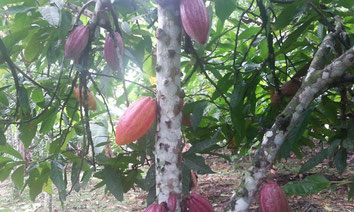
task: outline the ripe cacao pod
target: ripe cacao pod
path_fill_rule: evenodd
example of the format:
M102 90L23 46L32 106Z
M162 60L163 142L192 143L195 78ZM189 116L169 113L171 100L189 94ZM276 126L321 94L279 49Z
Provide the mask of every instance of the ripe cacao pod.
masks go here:
M289 203L284 191L283 190L277 183L272 182L270 183L264 183L260 191L259 196L259 203L260 211L263 212L290 212Z
M277 94L279 93L273 90L275 89L271 89L270 92L270 99L273 106L276 106L280 104L281 102L281 98L279 94Z
M182 23L183 26L185 31L191 38L195 40L199 43L202 44L206 43L208 36L210 24L208 13L203 1L201 0L181 0L180 5L180 12Z
M109 33L107 36L105 40L104 51L104 56L107 63L112 70L113 71L117 71L119 68L119 59L123 54L123 41L121 36L118 32L114 32L115 40L116 38L119 49L120 57L118 57L117 51L114 44L114 40L112 36Z
M147 209L146 208L144 212L166 212L166 208L163 206L156 203L150 205L149 206Z
M64 57L68 59L74 59L75 62L77 62L81 56L84 49L85 49L88 42L89 36L89 28L88 26L80 25L73 29L73 30L68 37L65 44L65 55Z
M173 193L170 193L168 200L168 201L167 205L168 203L169 212L175 212L176 208L176 200L177 202L176 197Z
M117 125L116 130L116 143L119 145L124 145L133 142L141 137L147 132L154 122L156 117L156 100L149 97L143 97L130 105L120 119Z
M190 196L186 198L186 200L185 205L188 211L193 212L214 212L214 210L210 203L203 197L197 193L191 192Z
M96 110L96 102L94 97L92 93L87 90L88 91L87 93L88 97L87 99L88 105L88 109L91 110ZM79 87L75 87L74 91L75 97L79 102ZM81 104L84 105L84 88L82 88L81 91Z
M184 126L189 127L191 127L192 126L191 121L191 117L188 113L188 115L184 115L183 113L182 118L181 124Z

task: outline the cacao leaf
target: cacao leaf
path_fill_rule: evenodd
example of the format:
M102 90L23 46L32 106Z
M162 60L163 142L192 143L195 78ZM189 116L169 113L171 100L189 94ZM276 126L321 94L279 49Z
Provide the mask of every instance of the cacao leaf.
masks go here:
M14 149L11 145L7 144L3 145L0 145L0 153L5 153L13 156L21 160L23 160L23 159L20 153Z
M106 165L105 164L103 172L104 174L104 183L105 183L107 188L114 196L118 201L123 201L123 188L121 178L121 172L117 169L112 166Z
M284 191L286 192L288 196L294 195L307 196L313 194L315 194L326 188L330 185L330 181L329 181L322 175L313 175L306 177L304 180L295 182L290 182L283 186Z
M0 128L0 146L2 146L6 145L7 141L6 140L6 136L5 138L4 132L2 128Z
M236 3L233 1L218 0L214 0L215 4L216 15L218 16L222 23L223 22L229 18L229 17L236 7Z
M19 167L12 173L11 178L15 185L18 189L22 189L24 184L24 178L25 166L21 166Z
M204 111L208 104L208 102L206 101L201 101L194 107L191 119L192 127L193 130L195 131L198 127L202 119Z
M290 152L296 142L300 140L303 134L310 119L312 111L314 110L314 108L310 108L306 110L303 115L299 120L296 126L294 126L291 130L290 128L288 139L286 142L284 142L280 149L280 151L281 155L285 158L289 157Z
M347 152L345 148L340 148L338 152L336 153L335 160L335 164L336 168L341 175L345 170L347 166Z
M59 192L59 197L62 203L66 198L66 184L63 177L63 165L58 161L57 160L53 160L51 163L50 178L54 184L57 188Z
M205 160L202 156L198 156L194 154L190 154L185 156L185 164L188 168L197 172L200 174L207 174L214 173L210 168L209 166L205 164Z

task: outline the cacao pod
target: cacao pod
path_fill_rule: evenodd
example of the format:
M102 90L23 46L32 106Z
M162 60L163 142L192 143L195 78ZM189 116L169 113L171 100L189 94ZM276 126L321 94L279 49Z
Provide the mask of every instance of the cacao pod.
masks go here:
M286 97L292 98L297 92L301 85L299 78L294 78L289 81L283 84L280 88L281 94Z
M166 208L163 206L155 203L150 205L149 206L147 209L146 208L144 212L166 212Z
M85 49L88 42L89 36L89 28L88 26L80 25L73 29L73 30L68 37L65 44L65 55L64 57L68 59L74 59L75 62L77 62L81 56L84 49Z
M289 203L284 191L283 190L277 183L272 182L270 183L264 183L260 191L259 196L259 203L260 211L263 212L290 212Z
M180 5L180 12L182 23L183 26L185 31L191 38L195 40L199 43L202 44L206 43L208 36L210 24L208 13L203 1L201 0L181 0Z
M177 202L176 197L173 193L170 193L168 200L168 204L169 212L175 212L176 208L176 200Z
M119 145L124 145L133 142L141 137L147 132L154 122L156 117L156 100L149 97L143 97L135 102L129 106L120 119L117 125L116 130L116 143Z
M188 197L187 198L185 203L186 205L187 210L191 212L214 212L214 210L210 203L203 197L197 193L191 192L190 196Z
M275 89L271 89L270 92L270 99L273 106L276 106L280 104L281 102L281 98L279 94L277 94L279 93L273 90Z
M87 93L88 97L87 96L88 108L90 110L96 110L96 102L94 97L92 93L87 89ZM77 100L79 101L79 88L77 87L75 87L74 93ZM81 91L81 103L83 106L84 102L84 88L82 88Z
M111 34L108 34L105 40L104 51L104 56L107 63L112 70L112 71L116 71L119 70L119 63L122 62L118 60L120 59L123 54L123 41L121 36L118 32L114 32L115 40L116 38L119 49L119 53L120 53L119 58L118 56L113 37L112 38Z

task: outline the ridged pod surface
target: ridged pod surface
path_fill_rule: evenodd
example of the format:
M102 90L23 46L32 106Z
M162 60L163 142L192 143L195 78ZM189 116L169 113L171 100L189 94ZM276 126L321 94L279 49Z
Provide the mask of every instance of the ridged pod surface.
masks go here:
M186 207L188 211L193 212L214 212L214 210L210 203L203 197L197 193L191 192L190 196L187 198L186 203Z
M119 145L124 145L132 142L138 139L144 135L150 128L154 122L156 117L156 100L149 97L144 97L134 102L129 106L120 119L117 125L116 130L116 143Z
M73 30L68 37L65 44L65 55L64 57L68 59L74 59L75 62L77 62L81 56L83 51L85 48L88 42L89 36L89 28L88 26L80 25L73 29Z
M206 43L208 36L210 24L208 13L203 1L201 0L181 0L180 5L180 13L183 26L185 31L191 38L195 40L199 43L202 44Z
M96 102L94 97L92 93L88 91L87 93L88 97L87 99L88 105L88 109L91 110L96 110ZM79 101L79 88L77 87L75 87L74 93L77 100ZM81 103L83 106L84 102L84 88L82 88L81 93Z
M119 68L119 58L116 49L114 45L114 40L110 34L108 34L105 40L104 51L104 56L106 61L109 66L113 71L117 71ZM121 36L118 32L114 32L114 35L117 40L117 42L120 52L121 56L123 53L123 41Z
M175 212L176 208L176 200L177 202L176 196L172 193L171 192L168 199L168 203L167 203L169 210L169 212Z
M144 212L166 212L166 210L164 206L154 203L155 204L148 205L150 206L146 209L145 210Z
M264 183L260 191L259 196L259 207L261 212L290 212L290 210L288 200L282 188L277 184L273 182L269 183Z

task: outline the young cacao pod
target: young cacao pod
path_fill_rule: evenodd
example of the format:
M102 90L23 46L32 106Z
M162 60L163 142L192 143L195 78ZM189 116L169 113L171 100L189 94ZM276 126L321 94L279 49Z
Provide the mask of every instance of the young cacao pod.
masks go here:
M276 183L274 182L270 182L272 183L264 183L260 191L259 196L259 203L260 211L263 212L290 212L290 209L287 197L286 197L285 193L281 187Z
M166 212L166 208L163 206L156 203L154 203L150 205L149 206L147 209L146 208L144 212Z
M176 208L176 200L177 202L176 197L173 193L170 193L168 200L168 203L167 203L169 210L169 212L175 212Z
M115 47L115 43L113 37L112 38L111 34L108 34L105 40L104 51L104 56L107 63L112 70L112 71L116 71L119 70L119 63L122 62L118 60L120 59L123 54L123 41L121 36L118 32L114 32L115 39L116 39L120 55L117 54L117 50Z
M156 100L149 97L143 97L135 102L129 106L120 119L117 125L116 130L116 143L119 145L124 145L132 142L138 139L144 135L150 128L154 122L156 117Z
M88 26L80 25L73 29L73 30L68 37L65 44L65 55L64 57L68 59L74 59L75 62L77 62L81 56L84 49L85 49L88 42L89 36L89 28Z
M270 99L273 106L276 106L280 104L281 102L281 98L279 94L274 89L270 89Z
M185 202L187 210L191 212L214 212L214 210L210 203L203 197L197 193L191 192L190 196L186 198L186 202Z
M182 23L183 26L185 31L191 38L195 40L199 43L202 44L206 43L208 36L210 24L207 8L205 6L203 1L201 0L181 0L180 5L180 12Z
M96 110L96 102L94 97L92 93L87 89L87 93L88 97L87 96L88 108L90 110ZM75 97L79 102L79 87L75 87L74 91ZM82 88L81 91L81 104L84 105L84 88Z

